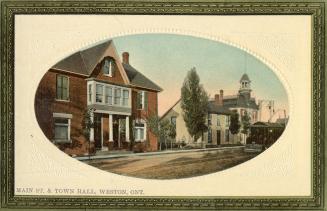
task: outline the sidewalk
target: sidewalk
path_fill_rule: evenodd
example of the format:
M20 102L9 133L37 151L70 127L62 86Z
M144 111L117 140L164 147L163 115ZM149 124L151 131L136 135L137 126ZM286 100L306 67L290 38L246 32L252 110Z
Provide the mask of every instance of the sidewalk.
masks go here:
M131 157L143 156L158 155L172 154L183 153L195 152L210 151L223 151L233 149L241 149L246 147L244 146L229 146L227 147L208 148L200 149L188 149L182 150L184 149L178 150L170 150L154 152L134 153L133 152L127 153L125 152L121 154L109 154L111 153L100 155L82 156L76 157L72 157L80 161L90 160L105 159L112 158Z

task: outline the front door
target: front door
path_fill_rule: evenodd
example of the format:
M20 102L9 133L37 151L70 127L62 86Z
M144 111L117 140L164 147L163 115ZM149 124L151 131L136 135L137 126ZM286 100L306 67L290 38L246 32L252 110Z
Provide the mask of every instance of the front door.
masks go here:
M101 149L102 145L101 144L101 135L102 133L101 128L102 130L101 125L101 114L94 114L94 132L95 148L97 149Z
M220 145L221 143L221 131L219 130L217 130L217 145Z

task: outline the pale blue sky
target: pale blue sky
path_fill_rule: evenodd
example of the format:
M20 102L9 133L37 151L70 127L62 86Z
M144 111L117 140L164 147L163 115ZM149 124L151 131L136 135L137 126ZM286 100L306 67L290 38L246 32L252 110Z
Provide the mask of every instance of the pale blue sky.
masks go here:
M142 34L138 35L132 35L115 38L113 40L119 54L125 51L129 52L130 56L130 64L156 83L163 88L163 92L159 93L159 114L163 113L180 98L180 89L188 70L195 66L201 82L208 93L212 97L222 89L225 91L225 95L237 94L239 87L239 80L245 71L252 82L252 93L257 99L270 99L275 101L275 109L286 109L288 112L288 101L286 92L282 84L272 70L260 61L251 55L237 48L218 42L206 39L189 36L166 34Z

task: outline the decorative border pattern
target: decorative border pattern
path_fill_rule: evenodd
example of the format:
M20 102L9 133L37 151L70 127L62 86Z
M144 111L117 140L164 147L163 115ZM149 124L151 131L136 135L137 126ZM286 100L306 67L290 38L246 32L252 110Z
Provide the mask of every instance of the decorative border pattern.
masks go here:
M1 90L0 94L1 140L1 207L12 208L106 208L116 209L121 208L146 209L228 209L286 209L290 210L299 209L324 210L324 175L324 160L325 148L324 144L325 128L325 2L319 2L262 2L258 1L244 2L223 2L219 0L212 2L199 1L195 2L177 1L167 2L157 0L140 2L124 1L20 1L1 1ZM14 104L14 22L15 16L21 14L122 14L135 15L139 14L156 15L310 15L312 19L312 92L312 142L312 197L233 197L229 198L223 197L194 198L186 197L148 197L140 198L108 197L58 197L14 196L14 189Z

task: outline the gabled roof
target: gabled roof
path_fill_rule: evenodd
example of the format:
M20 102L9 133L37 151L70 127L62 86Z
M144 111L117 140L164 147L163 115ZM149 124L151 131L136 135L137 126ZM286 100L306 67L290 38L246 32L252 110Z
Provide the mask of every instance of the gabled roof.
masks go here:
M177 104L181 101L181 98L179 98L176 103L173 104L160 118L160 120L164 118Z
M162 91L162 88L160 87L145 76L130 65L125 63L122 63L128 77L130 81L131 85L133 85L137 86L154 90L158 91Z
M91 74L97 64L99 60L103 55L106 50L109 46L112 41L110 40L108 41L100 44L90 48L80 51L77 52L71 55L60 61L52 67L56 69L63 70L76 73L78 74L89 75Z
M103 57L106 51L109 47L111 45L115 52L116 55L117 53L112 40L110 40L105 42L84 50L79 51L67 57L56 64L52 68L65 71L71 72L88 76L90 76L92 72L96 66ZM123 70L122 75L125 75L126 80L129 79L129 84L136 86L153 90L158 91L162 91L162 88L160 87L130 65L120 62L117 55L117 61Z
M244 73L241 78L240 81L240 82L243 81L250 81L250 80L247 74L245 73Z
M230 115L232 112L227 108L221 105L217 105L214 101L209 101L208 109L208 113L215 114L221 114Z

